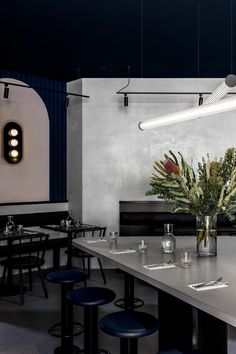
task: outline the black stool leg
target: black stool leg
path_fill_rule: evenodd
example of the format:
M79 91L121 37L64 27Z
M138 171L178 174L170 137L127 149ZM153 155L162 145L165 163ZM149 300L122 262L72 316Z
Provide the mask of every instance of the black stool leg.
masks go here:
M73 308L72 304L68 301L66 296L68 292L73 290L73 285L63 284L61 286L61 342L61 346L55 349L54 353L57 354L75 354L79 353L79 349L78 347L73 345Z
M97 328L98 324L98 310L97 306L85 306L84 309L84 353L87 354L96 354L98 351L98 332Z
M104 284L106 285L106 281L105 274L103 268L102 263L100 258L97 258L97 259L100 269Z
M136 354L138 353L137 344L137 338L120 338L120 354Z
M91 266L90 257L88 257L87 260L87 267L88 279L90 279L91 273Z

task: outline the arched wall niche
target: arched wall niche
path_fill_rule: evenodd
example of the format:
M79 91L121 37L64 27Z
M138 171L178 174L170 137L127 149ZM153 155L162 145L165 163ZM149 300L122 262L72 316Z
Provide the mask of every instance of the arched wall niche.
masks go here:
M31 88L25 88L9 85L9 94L8 98L4 98L4 85L0 85L0 125L1 147L0 156L0 203L28 202L41 201L50 201L50 195L49 160L49 116L45 104L37 92ZM16 122L22 127L23 137L23 155L22 159L18 164L12 165L5 160L3 154L3 132L4 126L9 122ZM25 82L10 78L5 77L0 79L2 81L14 83L26 86Z

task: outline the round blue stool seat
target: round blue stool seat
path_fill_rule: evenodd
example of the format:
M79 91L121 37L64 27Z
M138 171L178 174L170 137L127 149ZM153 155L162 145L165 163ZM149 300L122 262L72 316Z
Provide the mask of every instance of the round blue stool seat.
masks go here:
M104 316L100 321L99 325L102 330L109 335L118 337L123 338L137 338L150 335L155 332L158 328L158 320L152 315L147 313L136 311L131 311L127 312L123 311L121 312L117 312Z
M83 288L77 289L67 294L67 297L70 302L75 305L84 306L98 306L107 304L113 301L114 300L116 295L115 292L110 289L99 287L89 287L87 288Z
M64 269L66 270L61 270L53 272L48 273L46 277L49 282L60 284L72 284L79 281L85 281L87 278L88 277L86 273L77 269Z

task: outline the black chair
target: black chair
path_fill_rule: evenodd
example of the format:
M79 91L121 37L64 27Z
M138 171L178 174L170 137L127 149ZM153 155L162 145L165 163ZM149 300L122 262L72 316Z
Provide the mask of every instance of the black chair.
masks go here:
M41 268L45 262L44 260L46 248L47 241L49 236L46 234L32 234L27 235L22 235L19 237L11 240L11 248L13 255L12 257L1 261L0 264L4 267L1 285L3 289L4 285L7 272L16 269L19 271L20 304L23 305L24 303L24 293L25 289L23 281L23 270L28 270L29 282L29 290L32 291L32 270L37 269L38 273L43 289L45 298L49 297L48 296L46 285L44 279Z
M90 278L91 268L91 258L95 256L93 256L75 247L72 247L72 257L76 257L81 259L82 261L83 271L87 272L88 276L88 278ZM93 237L104 237L106 232L106 227L98 227L94 230L90 231L80 231L75 233L75 237L81 236L82 237L90 236ZM98 264L100 269L104 284L106 285L106 280L104 271L102 265L101 259L97 257ZM85 262L87 259L87 268Z
M99 325L102 331L107 334L120 338L120 354L138 354L138 338L150 335L158 330L159 324L157 319L152 315L147 313L136 311L122 311L109 314L100 319Z
M66 269L64 270L52 272L47 275L47 280L52 283L61 285L61 322L55 324L49 329L49 333L54 336L61 338L61 345L54 350L54 354L75 354L80 352L79 348L73 344L73 336L79 334L83 333L83 326L80 322L73 323L73 307L71 303L67 300L67 293L73 290L73 284L79 282L84 282L86 286L87 274L77 269ZM73 331L73 327L74 323L77 327L77 331L75 334ZM59 330L61 333L57 334Z
M107 351L102 349L98 349L98 306L104 305L112 302L115 298L116 294L111 290L106 288L96 287L88 287L74 290L67 295L68 300L74 305L84 306L84 350L82 350L85 354L89 354L108 353Z

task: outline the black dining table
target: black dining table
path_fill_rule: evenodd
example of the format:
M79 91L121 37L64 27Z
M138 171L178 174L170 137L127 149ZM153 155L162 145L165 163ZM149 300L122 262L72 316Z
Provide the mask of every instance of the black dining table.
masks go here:
M3 230L0 230L0 258L2 255L1 250L5 249L3 253L7 257L8 261L7 278L7 283L3 285L0 286L0 295L3 296L9 296L18 295L20 292L20 287L18 284L14 284L13 280L13 276L12 259L14 255L13 246L13 242L24 238L28 236L32 237L36 237L44 234L43 232L33 231L35 230L30 230L22 229L24 230L7 233ZM28 288L24 286L24 290L25 292Z
M72 242L73 238L75 238L78 233L82 234L86 232L91 232L102 229L101 228L101 227L93 225L87 224L69 225L71 226L62 225L64 226L58 225L53 224L51 225L42 225L39 227L49 230L65 233L68 235L67 257L67 268L71 268L72 266Z

